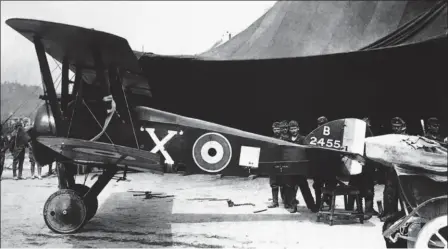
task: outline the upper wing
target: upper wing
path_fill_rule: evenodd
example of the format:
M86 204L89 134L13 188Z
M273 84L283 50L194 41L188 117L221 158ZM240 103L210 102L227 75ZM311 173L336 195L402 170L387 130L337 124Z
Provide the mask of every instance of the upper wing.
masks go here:
M95 64L92 55L92 47L99 48L106 67L112 64L122 67L137 73L141 71L137 59L129 45L126 39L107 33L90 29L69 25L38 20L13 18L6 21L9 26L21 34L29 40L33 42L35 36L41 38L47 53L57 60L62 63L64 57L66 57L72 65L80 63L85 67L89 68L93 68Z
M8 25L33 43L34 37L39 37L43 44L47 53L61 63L65 57L68 61L71 69L74 73L78 65L82 67L85 80L92 79L95 75L95 63L92 54L93 49L99 49L102 59L106 68L111 64L128 71L123 76L123 85L135 93L150 95L150 89L146 78L140 75L141 71L137 58L126 39L118 36L103 32L70 25L37 20L13 18L6 21Z
M160 163L160 156L147 151L111 144L97 142L93 142L71 138L49 137L38 137L37 141L54 151L63 157L61 161L69 159L71 161L82 164L109 165L127 166L139 170L146 170L155 173L163 173L163 168Z

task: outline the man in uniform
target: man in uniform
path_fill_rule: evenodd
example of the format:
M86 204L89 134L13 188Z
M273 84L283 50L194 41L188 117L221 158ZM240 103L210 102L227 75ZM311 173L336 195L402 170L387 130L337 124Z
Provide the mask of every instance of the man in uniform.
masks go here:
M289 130L288 125L288 121L284 120L282 121L281 121L279 126L280 130L280 139L284 140L285 141L289 141L289 136L288 132Z
M289 202L287 201L287 197L286 192L287 192L286 188L289 186L286 186L286 182L284 182L291 179L289 178L284 175L279 175L281 176L277 176L281 179L281 183L280 190L281 196L286 208L288 209L289 207ZM280 139L285 141L289 141L289 134L288 121L286 120L282 120L279 125L280 131Z
M36 162L34 156L33 152L33 148L31 142L28 144L29 152L29 159L31 171L31 179L35 179L36 178L35 171ZM41 174L42 168L37 162L37 177L38 179L42 179Z
M291 189L288 189L292 192L288 194L287 199L290 203L289 204L290 208L289 212L293 213L297 211L297 207L298 201L296 198L298 187L301 191L306 204L307 208L314 212L316 211L314 200L309 187L306 177L301 175L291 175L291 180L293 185ZM289 122L290 142L298 144L303 144L304 138L306 138L299 133L300 129L297 121L293 120Z
M399 192L398 177L396 173L394 168L390 167L386 169L385 184L383 195L384 211L380 218L381 218L381 221L385 221L389 217L391 217L394 213L398 212ZM406 128L407 130L406 124L402 118L399 117L395 117L391 119L392 131L395 134L401 134L406 135Z
M315 203L317 210L320 207L322 199L322 187L326 186L327 187L331 188L332 187L336 187L337 183L336 179L324 179L320 177L315 177L313 180L313 188L315 192L316 204ZM317 119L317 126L316 128L321 126L328 122L328 119L324 116L322 116ZM326 196L325 195L324 200L330 207L330 204L331 196Z
M278 195L279 189L281 186L281 176L271 173L269 176L269 180L272 193L272 203L267 207L270 208L274 208L279 207L278 199ZM281 127L280 122L274 122L272 126L273 130L274 138L281 139Z
M10 150L13 156L13 178L14 180L23 179L22 176L23 165L25 157L25 148L27 145L30 139L29 135L27 133L24 129L21 122L19 122L15 124L15 129L12 136L11 141ZM17 168L18 165L18 178L16 172Z
M274 122L272 126L274 136L273 137L278 139L282 138L281 137L280 122Z
M434 117L432 117L427 120L427 125L428 129L425 136L426 138L437 141L438 142L443 142L444 139L443 138L439 132L440 123L438 119Z
M1 178L4 166L5 158L5 153L8 148L8 140L7 136L3 134L3 131L2 124L0 124L0 181L1 179Z

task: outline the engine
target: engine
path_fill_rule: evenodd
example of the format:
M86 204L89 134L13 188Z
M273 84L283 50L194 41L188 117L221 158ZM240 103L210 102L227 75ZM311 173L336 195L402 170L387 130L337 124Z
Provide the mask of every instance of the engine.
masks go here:
M39 107L36 114L33 128L29 131L31 138L34 156L36 161L41 165L46 165L51 163L55 161L55 154L52 150L41 144L36 141L39 136L56 136L56 128L55 121L50 108L49 104L44 104Z
M35 118L34 127L33 126L34 131L36 134L36 136L56 136L56 127L54 118L49 105L47 104L43 104L42 106L38 108Z

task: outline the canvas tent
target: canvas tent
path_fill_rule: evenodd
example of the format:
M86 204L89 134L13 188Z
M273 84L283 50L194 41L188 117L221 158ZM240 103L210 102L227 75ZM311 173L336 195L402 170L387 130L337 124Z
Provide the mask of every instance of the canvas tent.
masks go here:
M447 122L446 101L447 88L445 70L447 59L447 1L398 1L332 2L324 1L282 2L277 3L266 13L245 30L225 43L198 56L166 56L151 54L139 55L139 63L148 77L153 95L151 105L156 108L253 132L269 135L271 122L290 118L298 120L304 132L311 131L318 116L325 115L331 119L371 115L375 123L386 125L392 116L401 116L408 121L408 128L414 133L420 132L419 119L435 115Z

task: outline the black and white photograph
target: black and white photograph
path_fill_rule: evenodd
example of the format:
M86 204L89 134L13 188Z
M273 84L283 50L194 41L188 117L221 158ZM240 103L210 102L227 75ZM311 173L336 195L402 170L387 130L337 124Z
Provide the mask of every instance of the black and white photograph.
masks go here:
M2 248L377 248L448 248L448 0L303 1L1 1L0 208Z

